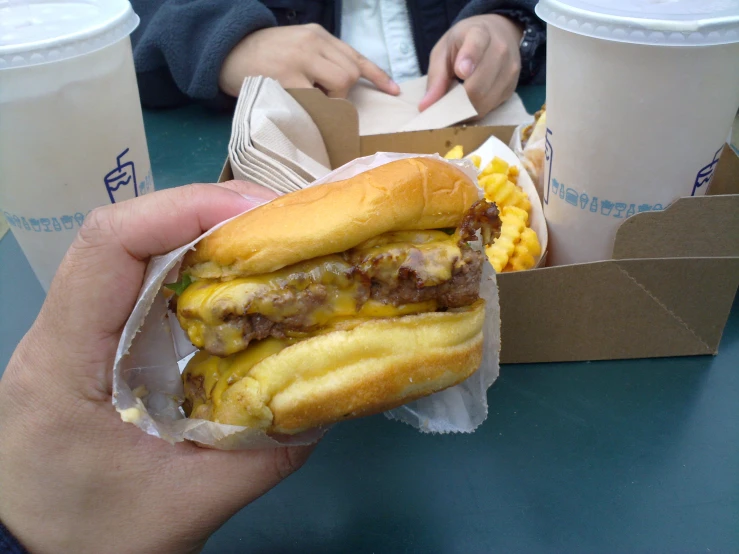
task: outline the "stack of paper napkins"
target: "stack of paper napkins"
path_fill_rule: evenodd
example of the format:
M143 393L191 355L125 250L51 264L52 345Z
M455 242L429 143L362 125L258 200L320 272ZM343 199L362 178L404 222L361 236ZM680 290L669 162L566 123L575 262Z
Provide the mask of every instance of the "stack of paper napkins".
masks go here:
M235 178L260 184L280 194L291 192L301 189L330 172L329 157L319 130L307 112L274 80L262 77L247 77L242 86L235 111L229 148L229 156L232 169Z

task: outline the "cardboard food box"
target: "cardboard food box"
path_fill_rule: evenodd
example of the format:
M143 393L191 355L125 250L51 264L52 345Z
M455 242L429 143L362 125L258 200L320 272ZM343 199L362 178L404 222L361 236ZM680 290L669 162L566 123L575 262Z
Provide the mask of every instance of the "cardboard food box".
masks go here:
M619 359L716 354L739 282L739 156L727 146L718 164L708 196L681 198L663 211L637 214L624 221L616 236L612 260L499 274L498 278L502 324L501 363L522 363ZM327 147L333 169L357 157L379 152L444 153L455 144L462 144L467 153L475 149L492 134L508 144L514 127L463 127L359 137L357 112L348 101L326 98L320 91L307 89L290 91L316 122ZM233 178L227 161L219 181Z

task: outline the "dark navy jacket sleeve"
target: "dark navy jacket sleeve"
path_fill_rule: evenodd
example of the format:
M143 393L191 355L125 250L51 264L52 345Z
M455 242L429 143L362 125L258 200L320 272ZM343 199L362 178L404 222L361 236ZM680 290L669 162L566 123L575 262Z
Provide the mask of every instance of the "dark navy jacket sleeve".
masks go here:
M147 107L165 107L183 104L192 99L216 104L226 99L219 90L218 81L220 69L226 56L238 42L250 33L260 29L277 25L277 21L271 11L257 0L131 0L134 9L141 19L141 23L132 36L135 62L142 104Z
M518 84L545 84L545 60L546 26L535 14L534 9L539 0L471 0L460 12L455 22L472 16L484 14L499 14L510 18L523 26L525 33L520 47L521 57L521 75Z
M28 552L0 521L0 552L4 554L28 554Z

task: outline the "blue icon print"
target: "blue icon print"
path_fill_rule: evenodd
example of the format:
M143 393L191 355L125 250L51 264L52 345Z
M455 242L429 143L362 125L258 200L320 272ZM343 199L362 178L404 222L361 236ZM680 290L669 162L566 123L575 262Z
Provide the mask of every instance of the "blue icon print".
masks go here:
M615 212L614 217L619 218L623 218L623 212L626 210L627 206L625 203L620 203L620 202L615 204L616 214Z
M694 196L699 188L708 187L713 176L723 149L723 144L716 152L711 162L706 165L699 170L696 176L691 196Z
M553 159L553 148L549 137L553 135L551 130L547 127L545 138L545 159L547 166L547 184L544 190L544 200L545 204L549 204L549 196L550 186L554 186L554 182L552 181L551 174ZM556 188L554 192L556 196Z
M112 203L138 196L138 186L136 178L134 163L131 161L122 162L124 157L129 151L128 147L116 157L117 165L112 171L105 175L104 180L109 197Z
M621 219L630 217L638 213L663 210L663 206L659 204L654 205L645 203L637 205L636 203L617 202L609 199L603 199L594 196L590 197L587 193L583 192L578 196L578 191L571 187L566 186L555 178L551 178L554 198L558 197L574 207L578 207L582 210L588 209L591 213L598 214L607 217L612 217Z
M30 218L23 217L7 212L2 212L10 225L21 230L37 232L63 232L75 229L75 223L79 228L84 223L85 215L80 212L73 215L62 215L55 217Z

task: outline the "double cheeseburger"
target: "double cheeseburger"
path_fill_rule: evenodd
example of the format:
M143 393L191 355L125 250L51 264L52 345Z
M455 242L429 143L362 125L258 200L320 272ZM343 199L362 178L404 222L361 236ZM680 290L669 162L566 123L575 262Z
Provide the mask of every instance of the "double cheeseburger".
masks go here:
M189 417L260 429L273 434L292 434L324 424L383 411L462 382L481 364L485 302L478 297L484 255L468 246L480 230L484 242L491 243L500 230L497 206L478 199L477 185L452 164L418 157L389 163L346 180L290 193L244 214L205 238L183 260L180 281L187 285L175 300L176 317L194 345L200 349L184 370L185 410Z

